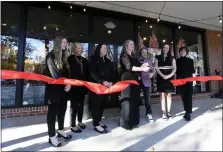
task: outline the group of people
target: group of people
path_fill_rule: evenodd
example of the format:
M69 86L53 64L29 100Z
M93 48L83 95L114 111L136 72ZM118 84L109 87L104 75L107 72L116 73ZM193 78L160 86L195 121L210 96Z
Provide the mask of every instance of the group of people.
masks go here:
M178 78L190 77L194 74L193 60L186 57L188 50L185 46L180 49L180 58L176 60L174 58L169 50L169 45L165 43L161 55L156 56L155 66L150 56L150 52L145 47L139 51L139 57L136 56L135 45L131 39L124 42L122 53L120 54L121 76L121 80L135 80L140 84L138 85L130 84L120 95L120 118L119 123L120 127L131 130L138 126L140 118L140 110L139 109L141 101L140 92L143 91L145 101L146 115L147 120L153 123L150 95L150 88L151 84L150 80L156 71L157 73L157 80L158 92L160 92L161 104L163 114L162 118L166 120L171 117L170 111L171 105L171 93L174 92L174 87L170 81L176 73ZM47 124L50 144L56 147L62 146L58 139L61 137L68 140L73 136L64 132L64 119L67 106L67 101L71 100L71 124L70 128L72 132L79 133L86 128L86 124L82 123L84 103L86 94L89 93L89 101L88 105L90 109L93 121L94 130L99 133L107 133L108 131L106 125L102 124L102 117L105 105L109 95L105 94L97 94L82 86L78 86L47 84L46 87L45 99L48 104ZM52 51L47 54L46 59L46 67L45 74L50 77L57 79L63 77L98 83L109 88L115 83L114 68L113 64L107 57L107 46L104 44L99 44L88 62L87 58L81 57L83 50L81 43L75 43L70 46L71 53L69 53L67 46L67 39L62 37L55 37ZM192 83L187 83L187 84L180 86L184 108L186 112L184 116L185 120L190 120L190 115L192 112ZM58 129L57 138L55 127L56 117L58 122ZM78 124L76 124L76 117L78 120Z

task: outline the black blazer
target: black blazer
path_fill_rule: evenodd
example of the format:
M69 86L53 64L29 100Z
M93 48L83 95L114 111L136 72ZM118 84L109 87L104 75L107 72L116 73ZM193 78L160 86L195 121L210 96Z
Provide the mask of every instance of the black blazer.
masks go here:
M90 75L89 80L90 82L103 83L104 81L113 82L114 82L115 79L113 65L109 59L105 57L103 58L96 55L92 55L89 62L89 67Z
M45 75L56 79L63 77L69 78L69 71L66 67L66 65L63 65L63 67L60 71L57 67L54 61L55 58L53 53L52 51L48 53L46 57L46 62ZM45 103L49 103L50 100L50 103L60 102L64 102L66 99L66 92L64 91L65 85L51 84L46 84L45 95Z

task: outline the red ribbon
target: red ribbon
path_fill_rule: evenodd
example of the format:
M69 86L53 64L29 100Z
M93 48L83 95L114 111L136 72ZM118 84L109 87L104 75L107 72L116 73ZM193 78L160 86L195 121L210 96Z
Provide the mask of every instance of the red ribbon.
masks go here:
M106 87L100 84L96 83L89 82L80 80L72 79L68 79L64 78L54 79L43 75L32 73L26 72L22 72L7 70L1 70L1 79L19 79L30 80L43 81L50 84L58 84L67 85L80 86L84 86L86 87L93 92L94 92L97 94L109 94L113 93L120 92L125 89L131 84L139 85L137 81L133 80L131 80L119 81L109 88Z
M179 79L171 80L171 84L172 82L174 86L186 84L188 82L198 81L202 82L206 82L212 80L223 80L223 78L220 76L200 76L198 77L192 77L181 79Z

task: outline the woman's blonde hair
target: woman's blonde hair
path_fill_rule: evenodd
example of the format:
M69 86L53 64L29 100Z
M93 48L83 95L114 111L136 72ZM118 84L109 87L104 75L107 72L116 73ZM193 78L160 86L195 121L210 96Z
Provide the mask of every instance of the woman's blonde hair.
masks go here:
M74 54L76 49L78 46L82 46L82 44L78 42L74 42L76 43L71 44L71 48L69 49L71 49L71 53Z
M127 47L130 42L133 42L134 44L134 41L129 39L130 40L126 40L123 45L123 49L122 52L126 52L127 51ZM134 49L132 53L136 52L134 51Z

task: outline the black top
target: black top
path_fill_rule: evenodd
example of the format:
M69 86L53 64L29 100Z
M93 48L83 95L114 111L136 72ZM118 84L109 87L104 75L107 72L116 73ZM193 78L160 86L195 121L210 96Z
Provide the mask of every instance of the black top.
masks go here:
M89 63L90 79L89 79L91 82L102 83L105 81L112 82L114 82L114 78L116 78L112 75L114 75L113 65L111 61L106 57L100 57L96 55L92 55L94 56L91 56Z
M156 58L158 61L158 67L163 66L172 66L172 64L174 57L173 56L167 57L165 57L165 61L163 55L157 55ZM160 69L161 72L165 75L169 75L172 71L172 69Z
M176 75L177 73L177 78L183 78L192 77L192 74L195 73L194 64L193 60L191 58L185 57L181 57L177 59L176 62L177 68Z
M135 73L133 74L137 75L141 73L132 71L132 67L135 66L139 67L140 65L139 59L135 56L133 55L131 56L126 53L127 52L122 52L120 56L120 57L121 73L130 72Z
M68 62L70 70L70 78L75 79L87 81L88 79L88 63L87 59L81 56L78 56L73 55L69 56L67 60L68 60ZM81 69L81 62L82 64L83 67Z
M52 51L48 53L46 57L46 64L45 75L47 75L49 77L56 79L64 77L69 78L69 70L67 69L65 64L62 65L62 69L58 69L54 61L55 59L55 57ZM59 102L64 100L62 98L64 97L65 91L64 92L65 85L51 84L46 84L45 95L45 104L50 98L50 102Z

